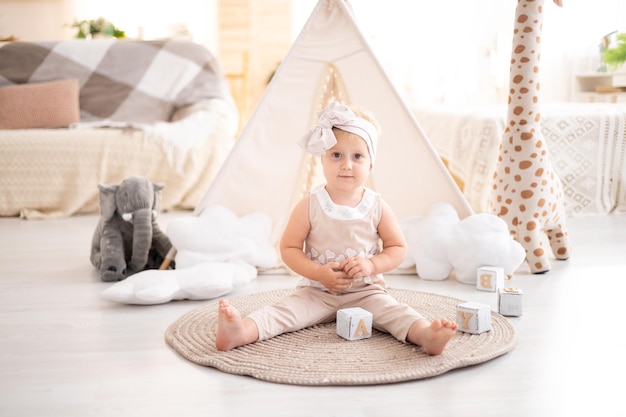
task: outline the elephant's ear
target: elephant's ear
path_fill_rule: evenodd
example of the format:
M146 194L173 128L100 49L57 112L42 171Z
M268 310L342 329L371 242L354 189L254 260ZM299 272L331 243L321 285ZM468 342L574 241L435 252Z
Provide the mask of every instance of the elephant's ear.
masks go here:
M110 220L116 212L116 193L120 185L114 184L99 184L98 187L100 191L99 201L100 205L100 211L101 215L104 220Z
M153 183L154 194L153 205L152 207L153 211L157 212L160 210L161 196L161 191L164 187L164 184L161 184Z

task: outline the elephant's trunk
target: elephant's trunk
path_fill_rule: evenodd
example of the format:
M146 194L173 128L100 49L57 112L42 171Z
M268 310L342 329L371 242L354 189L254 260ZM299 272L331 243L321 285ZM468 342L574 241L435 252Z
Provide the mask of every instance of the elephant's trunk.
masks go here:
M134 229L133 234L133 245L131 259L128 265L129 272L133 273L143 270L148 262L148 257L152 242L153 233L152 224L152 212L151 208L142 208L133 212L133 225Z

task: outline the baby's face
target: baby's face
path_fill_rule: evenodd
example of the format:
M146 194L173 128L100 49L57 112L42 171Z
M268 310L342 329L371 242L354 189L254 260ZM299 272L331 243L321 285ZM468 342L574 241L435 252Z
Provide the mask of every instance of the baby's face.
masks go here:
M323 170L327 182L344 187L352 187L357 188L362 187L365 183L371 170L371 158L365 141L358 135L337 129L333 129L337 142L334 146L326 151L322 158Z

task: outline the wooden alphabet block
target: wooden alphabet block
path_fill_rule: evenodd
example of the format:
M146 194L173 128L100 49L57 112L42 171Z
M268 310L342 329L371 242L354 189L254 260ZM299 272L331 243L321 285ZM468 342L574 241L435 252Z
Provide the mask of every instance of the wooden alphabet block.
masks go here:
M488 266L484 266L477 269L477 277L476 286L478 290L493 292L496 292L500 289L504 287L504 269L500 267Z
M518 317L522 315L523 293L520 289L507 287L503 289L499 290L498 297L498 309L499 313L505 316L511 316Z
M490 306L488 305L476 302L466 302L457 306L457 322L460 331L473 334L479 334L491 330L491 313Z
M338 335L348 340L358 340L371 337L372 331L372 322L373 318L372 313L359 307L342 309L337 311L336 324L336 330Z

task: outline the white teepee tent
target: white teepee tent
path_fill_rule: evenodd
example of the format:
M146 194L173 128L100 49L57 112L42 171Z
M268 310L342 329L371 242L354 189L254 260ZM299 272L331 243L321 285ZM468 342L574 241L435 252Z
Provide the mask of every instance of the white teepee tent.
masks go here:
M371 175L369 186L380 193L393 209L398 219L425 214L433 203L445 201L453 205L462 219L471 213L471 208L449 174L432 146L389 80L357 26L345 0L320 0L272 80L206 195L196 209L197 214L210 205L226 206L239 216L262 211L273 219L272 239L277 245L292 208L303 194L322 180L319 158L312 157L297 146L298 139L312 127L317 119L316 113L332 98L368 109L383 127L378 146L377 161Z

